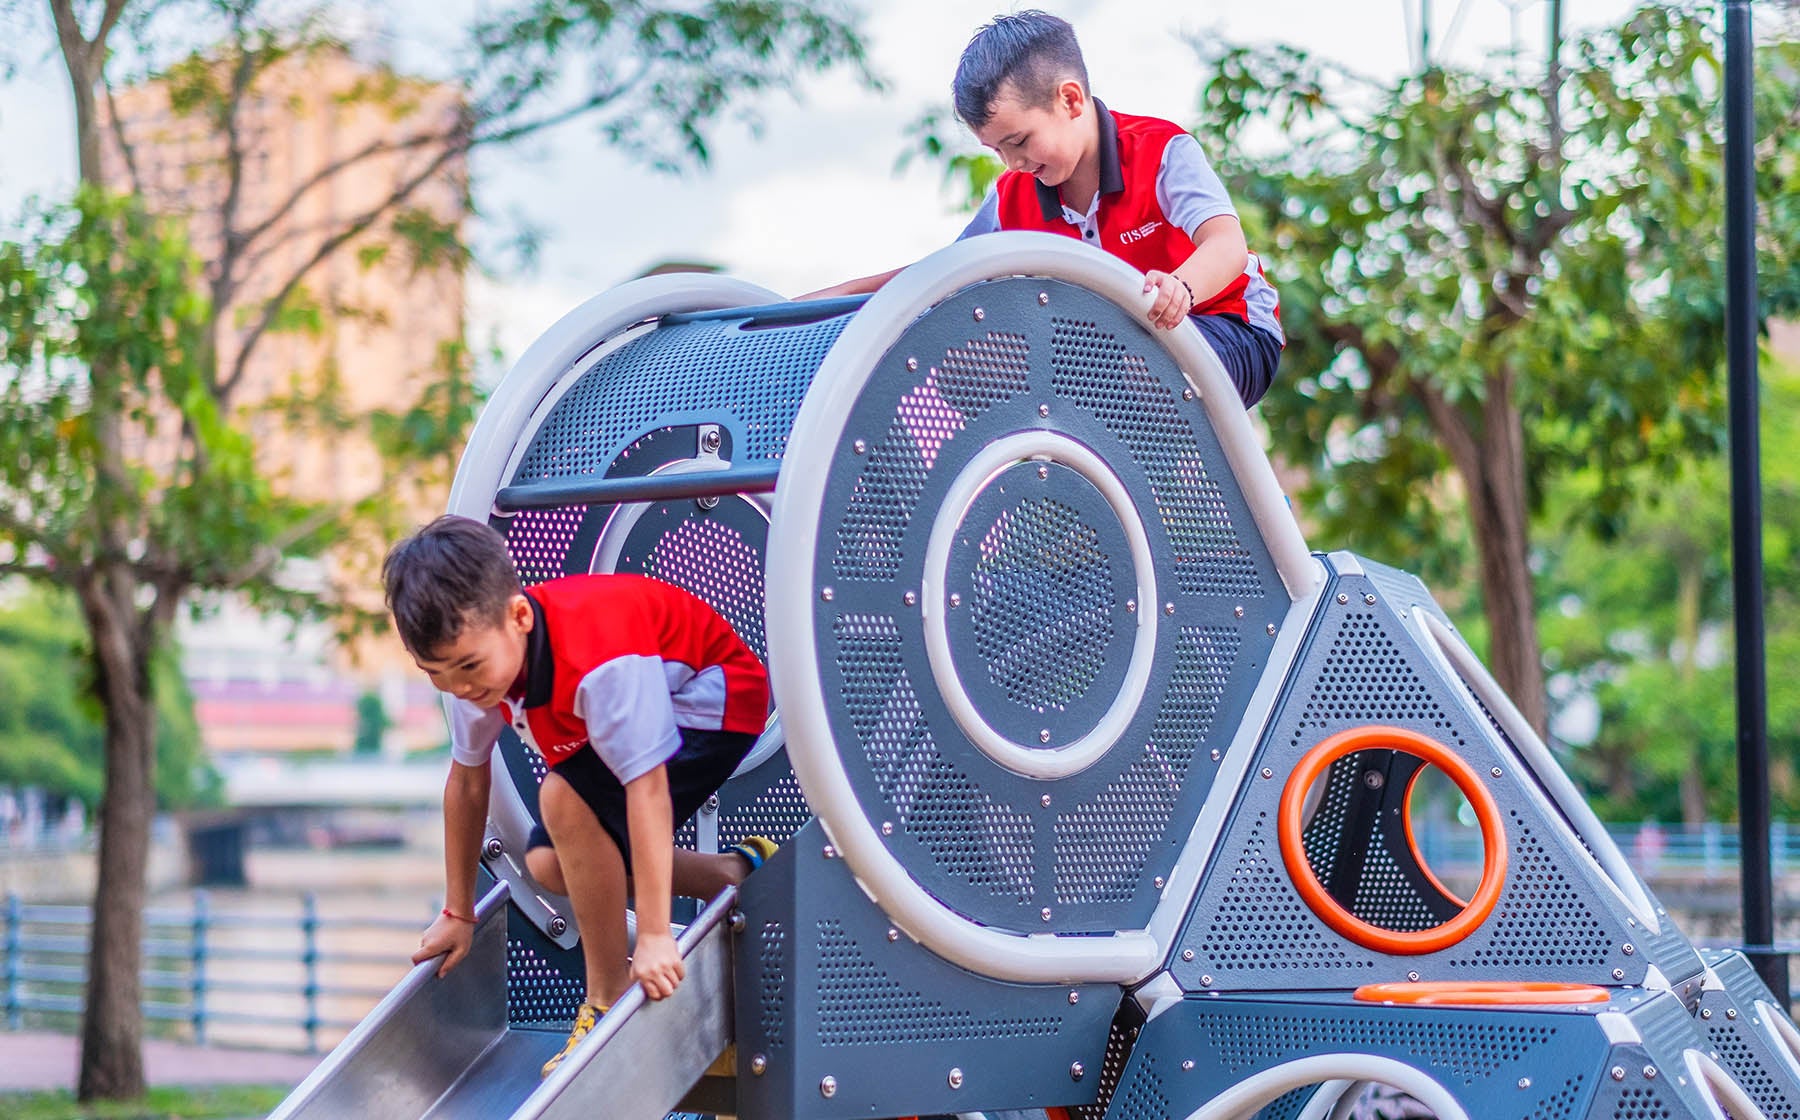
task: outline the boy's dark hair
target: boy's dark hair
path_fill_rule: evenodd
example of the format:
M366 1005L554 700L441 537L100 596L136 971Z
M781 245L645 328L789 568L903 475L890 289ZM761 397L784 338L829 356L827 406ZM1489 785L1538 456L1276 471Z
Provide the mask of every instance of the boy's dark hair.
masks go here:
M457 638L472 619L501 623L508 603L522 588L503 537L485 523L456 515L443 515L392 547L384 561L382 572L388 606L403 644L415 655L429 657Z
M1039 10L1027 10L998 17L978 30L963 51L952 85L956 115L971 128L983 128L991 118L993 105L1008 82L1027 106L1047 106L1053 102L1060 82L1072 77L1078 80L1085 92L1088 88L1087 72L1073 27L1063 19Z

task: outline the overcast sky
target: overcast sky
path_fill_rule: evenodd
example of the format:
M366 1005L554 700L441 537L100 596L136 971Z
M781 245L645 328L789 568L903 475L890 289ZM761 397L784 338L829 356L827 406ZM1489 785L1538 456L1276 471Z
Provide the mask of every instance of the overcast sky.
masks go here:
M496 241L520 217L544 233L541 256L531 273L512 272L472 284L470 314L477 341L495 333L512 356L573 305L668 258L705 260L787 295L913 260L951 240L963 222L940 188L937 170L919 165L896 175L904 128L924 110L948 103L948 80L968 35L1000 9L992 0L906 0L860 4L874 67L890 84L880 95L837 77L809 83L800 102L778 97L762 106L767 126L759 140L729 129L718 136L711 168L674 177L646 171L607 152L590 126L572 125L519 149L487 154L474 163L476 195L489 220L477 240ZM1072 21L1081 37L1095 93L1120 110L1193 122L1198 91L1207 76L1189 36L1253 43L1285 42L1325 54L1368 74L1390 77L1410 67L1419 0L1272 0L1178 5L1137 0L1037 0ZM26 194L60 194L74 179L68 84L55 60L27 58L12 82L0 89L0 215L12 215ZM1434 41L1465 63L1513 48L1542 56L1545 0L1436 0ZM426 70L458 33L451 13L465 4L403 0L381 37L399 65ZM1565 19L1572 29L1616 20L1633 6L1626 0L1565 0Z

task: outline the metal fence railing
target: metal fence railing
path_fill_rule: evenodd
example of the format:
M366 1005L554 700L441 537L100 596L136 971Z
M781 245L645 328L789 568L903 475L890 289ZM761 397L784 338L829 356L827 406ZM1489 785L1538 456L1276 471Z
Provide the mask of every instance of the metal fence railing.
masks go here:
M216 910L205 892L194 892L186 909L154 908L146 911L143 945L143 1009L151 1033L193 1041L318 1050L331 1046L360 1019L410 967L410 953L430 915L408 918L322 913L316 896L310 894L285 904ZM92 914L88 906L31 904L10 893L0 905L0 999L7 1029L72 1029L82 1010Z

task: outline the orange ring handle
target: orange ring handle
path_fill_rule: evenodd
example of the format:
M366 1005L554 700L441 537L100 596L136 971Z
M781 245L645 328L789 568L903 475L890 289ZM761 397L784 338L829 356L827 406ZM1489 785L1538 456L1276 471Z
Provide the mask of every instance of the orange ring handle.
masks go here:
M1278 838L1284 864L1301 897L1321 920L1342 936L1363 949L1397 955L1417 955L1440 951L1459 943L1489 918L1497 903L1504 883L1507 861L1505 832L1498 806L1471 766L1438 741L1419 733L1391 726L1368 725L1336 733L1306 752L1287 779L1278 806ZM1339 758L1366 749L1402 750L1444 770L1474 807L1484 840L1483 873L1476 894L1457 916L1438 926L1418 931L1391 931L1362 920L1333 898L1321 883L1305 854L1301 816L1307 789Z
M1401 804L1401 816L1404 836L1410 853L1416 865L1431 886L1459 909L1466 909L1470 903L1455 893L1437 877L1424 858L1415 838L1412 816L1412 795L1418 779L1425 771L1425 767L1418 767L1410 777Z
M1609 1001L1611 995L1605 988L1587 984L1538 981L1513 982L1503 981L1425 981L1421 982L1382 983L1365 985L1355 989L1353 996L1357 1001L1423 1005L1464 1006L1531 1006L1585 1004Z

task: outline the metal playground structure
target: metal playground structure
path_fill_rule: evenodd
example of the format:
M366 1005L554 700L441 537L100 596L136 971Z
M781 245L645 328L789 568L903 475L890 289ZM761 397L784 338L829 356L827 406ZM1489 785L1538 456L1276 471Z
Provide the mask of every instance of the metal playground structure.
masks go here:
M671 1000L649 1005L635 987L548 1079L537 1068L561 1043L584 989L570 910L523 871L542 761L512 737L503 742L483 859L489 880L472 957L443 981L419 965L276 1112L275 1117L661 1117L673 1109L765 1120L818 1120L1065 1109L1084 1120L1321 1120L1344 1117L1370 1083L1392 1086L1445 1120L1778 1120L1800 1116L1800 1033L1741 955L1697 951L1671 920L1419 580L1358 555L1310 552L1231 384L1196 330L1144 327L1138 273L1069 239L1012 232L968 240L926 258L870 298L795 303L729 278L678 274L636 281L585 303L544 334L503 382L475 428L450 504L503 530L526 583L578 572L638 572L681 585L713 605L769 664L776 706L759 747L677 840L710 851L759 833L783 842L764 868L690 917L681 940L689 977ZM1461 791L1483 837L1480 881L1459 894L1426 864L1412 826L1422 777Z

